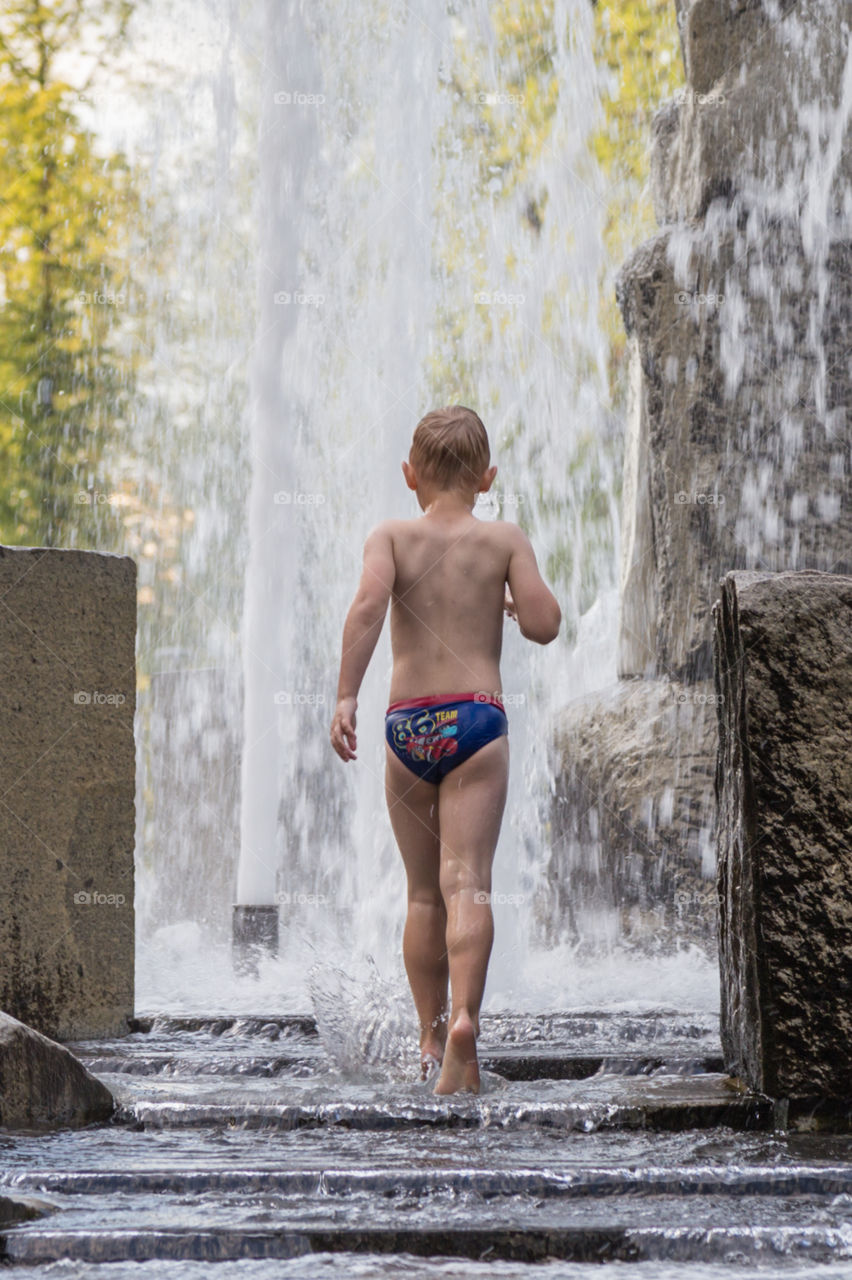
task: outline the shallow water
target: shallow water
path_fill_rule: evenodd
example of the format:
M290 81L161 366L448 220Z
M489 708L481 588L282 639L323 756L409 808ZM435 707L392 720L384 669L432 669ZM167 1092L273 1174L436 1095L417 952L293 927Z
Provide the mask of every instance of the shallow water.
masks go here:
M606 1258L624 1258L647 1277L737 1275L762 1267L790 1276L852 1274L852 1137L789 1133L771 1129L771 1115L756 1112L705 1065L719 1054L714 1016L651 1009L621 1016L587 1010L536 1016L484 1016L480 1056L496 1067L521 1064L539 1078L510 1080L490 1069L481 1095L438 1099L416 1078L417 1056L408 1058L408 1078L381 1079L381 1068L400 1065L400 1040L381 1036L359 1070L347 1047L343 1071L310 1017L141 1018L140 1030L125 1039L74 1046L122 1101L121 1123L47 1135L4 1135L0 1142L0 1190L38 1204L47 1216L4 1234L7 1250L35 1275L76 1277L101 1267L112 1278L143 1268L178 1277L208 1276L217 1256L248 1277L322 1275L337 1267L360 1276L514 1276L529 1272L530 1262L475 1260L484 1250L549 1249L586 1261L537 1261L534 1273L563 1277L611 1270ZM466 1260L415 1257L410 1249L470 1254ZM581 1078L547 1078L568 1069L590 1073Z

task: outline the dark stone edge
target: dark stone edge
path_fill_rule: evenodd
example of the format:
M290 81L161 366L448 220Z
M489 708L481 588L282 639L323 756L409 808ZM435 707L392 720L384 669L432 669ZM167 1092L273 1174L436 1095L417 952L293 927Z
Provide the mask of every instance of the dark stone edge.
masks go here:
M235 1229L215 1231L173 1229L98 1231L31 1231L24 1227L0 1233L0 1262L22 1265L67 1260L90 1262L169 1260L225 1261L255 1258L293 1258L316 1253L371 1254L530 1262L554 1259L583 1262L662 1260L723 1263L717 1245L727 1240L741 1252L791 1255L787 1241L776 1241L778 1228L637 1227L614 1224L590 1224L575 1227L527 1228L516 1227L419 1229L415 1228L341 1228L274 1231ZM813 1261L829 1261L840 1233L834 1227L796 1227L793 1255Z
M49 1233L14 1232L0 1233L0 1261L32 1264L64 1259L98 1263L127 1260L180 1259L219 1261L254 1258L290 1258L315 1253L406 1254L488 1260L532 1261L556 1258L578 1261L638 1261L641 1251L624 1226L593 1226L526 1230L522 1228L360 1229L352 1228L281 1231L189 1231L177 1229L99 1233L84 1230Z
M662 1055L658 1056L600 1055L564 1055L526 1051L519 1053L490 1053L480 1057L480 1069L498 1074L508 1081L569 1080L588 1079L605 1069L620 1076L648 1075L665 1067L671 1069L665 1074L692 1075L709 1073L722 1074L724 1070L722 1056ZM148 1077L181 1060L179 1054L163 1054L139 1059L105 1054L81 1054L80 1059L93 1074L104 1073ZM246 1061L234 1062L234 1071L220 1071L215 1074L224 1078L276 1078L297 1067L308 1065L327 1065L324 1059L312 1059L296 1053L258 1059L248 1071Z
M136 1130L187 1129L219 1124L245 1129L341 1129L374 1131L420 1128L447 1129L514 1128L543 1128L571 1133L605 1130L645 1130L653 1132L675 1132L725 1127L740 1131L767 1131L776 1126L775 1106L770 1098L751 1095L726 1102L666 1103L646 1106L631 1104L618 1106L608 1114L598 1116L577 1114L577 1124L565 1123L557 1109L552 1116L546 1107L537 1108L505 1125L492 1115L484 1116L478 1111L460 1112L451 1110L392 1115L377 1109L369 1113L362 1108L341 1109L330 1106L319 1113L316 1109L288 1106L232 1114L226 1106L206 1106L197 1108L192 1114L178 1112L163 1122L156 1115L144 1116L145 1103L138 1104L138 1112L125 1105L114 1118L114 1123L130 1125Z

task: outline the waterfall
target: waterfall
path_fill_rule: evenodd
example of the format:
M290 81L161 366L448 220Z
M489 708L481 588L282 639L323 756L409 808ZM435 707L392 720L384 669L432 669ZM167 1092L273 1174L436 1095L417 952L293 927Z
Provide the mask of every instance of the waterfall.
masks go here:
M392 661L386 625L359 696L357 762L344 766L329 745L343 619L358 581L363 538L378 520L420 514L400 474L414 426L426 410L452 401L473 405L485 421L499 474L476 514L524 522L565 617L562 636L545 650L529 645L507 621L502 666L510 725L510 793L494 866L495 940L486 998L495 1006L534 1007L648 998L648 982L616 954L589 972L567 945L559 954L544 943L553 894L546 875L553 772L550 745L552 715L566 700L612 682L615 670L621 423L608 402L607 347L598 316L601 281L609 288L615 269L602 248L607 194L588 142L601 117L601 73L593 58L593 11L586 0L557 0L531 51L496 22L499 6L476 0L464 6L220 1L182 36L179 16L169 30L186 60L197 45L220 53L193 80L208 107L158 121L151 197L187 153L196 154L203 200L178 199L174 236L198 266L197 234L206 217L239 261L239 308L234 307L234 272L217 275L217 256L206 249L200 258L220 337L159 327L153 348L165 369L180 337L223 382L230 399L180 462L167 418L158 444L172 493L195 511L184 558L184 582L200 601L209 577L215 609L195 608L186 644L165 651L140 702L139 900L140 1001L147 1007L306 1008L307 970L318 962L353 972L363 960L400 982L405 885L385 806L383 721ZM230 967L229 912L234 902L279 904L281 955L262 963L258 980L235 978ZM536 134L524 84L537 68L554 105ZM694 976L673 964L656 997L690 1000ZM193 469L218 479L207 487L194 482ZM142 14L135 23L140 45L149 30Z

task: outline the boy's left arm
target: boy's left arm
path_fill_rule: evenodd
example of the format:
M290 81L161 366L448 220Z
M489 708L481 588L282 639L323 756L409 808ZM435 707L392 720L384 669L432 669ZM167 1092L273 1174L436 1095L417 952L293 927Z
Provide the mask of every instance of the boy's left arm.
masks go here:
M345 762L355 758L356 741L355 724L358 692L382 628L396 574L392 536L387 522L375 527L367 537L364 547L362 576L344 625L336 708L330 735L333 748Z

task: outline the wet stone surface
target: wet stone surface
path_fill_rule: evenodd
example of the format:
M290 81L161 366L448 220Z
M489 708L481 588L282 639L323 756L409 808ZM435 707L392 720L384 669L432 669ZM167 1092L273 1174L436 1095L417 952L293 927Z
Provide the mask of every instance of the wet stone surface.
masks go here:
M608 1264L647 1263L655 1277L707 1274L724 1262L726 1277L768 1263L795 1277L817 1261L828 1275L852 1274L852 1137L780 1130L765 1100L734 1092L717 1069L718 1031L713 1018L660 1013L633 1017L585 1013L534 1018L484 1017L481 1049L486 1068L481 1096L439 1099L395 1062L344 1070L327 1055L310 1019L235 1018L138 1020L138 1030L124 1040L78 1044L73 1048L122 1101L119 1122L74 1132L0 1136L0 1194L38 1218L0 1224L1 1257L32 1275L90 1275L109 1263L109 1280L119 1280L127 1265L185 1278L222 1261L240 1260L240 1275L321 1275L341 1266L358 1275L515 1275L530 1261L545 1262L547 1277L605 1273Z

